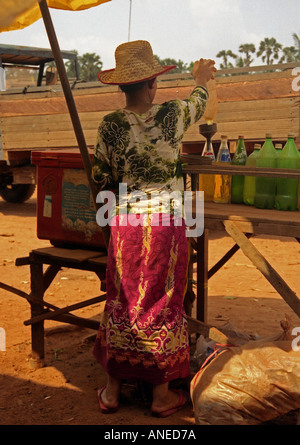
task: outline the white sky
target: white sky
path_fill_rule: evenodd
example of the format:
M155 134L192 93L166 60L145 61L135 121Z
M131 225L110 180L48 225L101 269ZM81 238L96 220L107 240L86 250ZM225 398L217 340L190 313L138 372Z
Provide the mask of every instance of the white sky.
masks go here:
M273 37L284 46L290 46L294 44L292 33L300 34L300 0L132 0L130 40L144 39L151 43L154 53L163 59L169 57L189 63L201 57L215 59L218 67L221 60L215 56L221 50L231 50L237 54L240 43L254 43L257 49L260 41L267 37ZM100 56L103 63L103 70L115 67L114 52L116 46L128 40L130 0L110 0L112 1L85 11L76 12L56 10L50 10L61 50L77 50L80 55L89 52L94 52ZM0 43L50 48L43 21L39 21L29 27L19 31L0 33ZM256 64L260 64L259 59Z

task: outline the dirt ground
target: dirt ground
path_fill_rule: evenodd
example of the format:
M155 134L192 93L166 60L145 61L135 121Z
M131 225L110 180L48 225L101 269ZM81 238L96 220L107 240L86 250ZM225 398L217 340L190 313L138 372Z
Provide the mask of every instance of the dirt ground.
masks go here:
M191 406L164 420L153 418L150 413L149 402L138 394L133 383L127 382L124 388L124 399L118 412L112 415L105 415L100 412L97 400L97 390L105 384L106 377L92 355L93 337L95 331L51 321L46 321L45 352L45 367L33 370L29 357L31 349L31 329L22 322L30 318L30 308L27 301L16 295L0 289L0 326L6 332L6 351L0 351L0 425L195 425L195 420ZM294 326L300 326L299 319L280 296L242 253L238 251L228 263L209 280L209 322L217 327L229 320L240 332L267 336L281 332L280 322L288 313ZM29 266L15 267L16 258L27 256L31 249L50 246L48 240L38 240L36 234L36 193L30 200L21 205L9 204L0 199L0 281L26 292L30 293L30 281ZM90 272L63 269L57 276L45 294L45 300L60 307L99 295L99 280ZM275 239L254 237L252 242L279 272L293 290L299 295L300 289L299 267L300 261L300 244L292 238ZM218 233L211 235L209 246L209 261L212 266L234 243L230 238ZM101 303L74 312L80 316L98 319L103 308Z

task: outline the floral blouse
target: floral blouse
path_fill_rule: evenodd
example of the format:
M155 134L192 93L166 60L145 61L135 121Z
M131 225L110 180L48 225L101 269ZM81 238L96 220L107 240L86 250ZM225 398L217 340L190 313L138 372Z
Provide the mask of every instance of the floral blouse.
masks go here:
M92 171L92 177L97 186L98 190L111 190L118 195L120 182L126 184L128 193L138 190L148 195L154 192L164 192L183 191L183 176L180 155L181 141L185 132L189 127L200 119L204 112L209 93L204 87L198 86L193 91L188 99L184 100L175 99L161 104L155 104L145 114L140 114L124 109L120 109L105 116L99 126L94 152ZM141 212L141 203L136 210Z

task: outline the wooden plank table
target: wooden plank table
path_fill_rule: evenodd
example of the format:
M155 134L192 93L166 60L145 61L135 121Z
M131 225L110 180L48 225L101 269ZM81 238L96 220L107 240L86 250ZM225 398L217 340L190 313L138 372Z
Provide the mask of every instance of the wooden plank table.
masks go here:
M219 204L212 202L204 202L204 234L193 240L193 247L196 252L197 274L197 319L206 322L207 318L208 290L208 279L228 261L240 247L244 253L284 299L300 318L300 300L295 293L284 281L277 272L254 246L249 239L253 235L268 235L276 237L293 237L300 243L300 211L283 211L264 209L258 209L252 206L229 204ZM233 247L212 269L208 271L208 253L209 231L226 231L236 243ZM219 166L189 165L184 168L184 173L191 175L191 184L192 190L197 190L198 178L199 173L211 173L245 175L246 167L229 166L224 168ZM300 172L295 170L284 170L247 168L247 175L257 176L262 175L300 178ZM196 213L194 208L194 218Z

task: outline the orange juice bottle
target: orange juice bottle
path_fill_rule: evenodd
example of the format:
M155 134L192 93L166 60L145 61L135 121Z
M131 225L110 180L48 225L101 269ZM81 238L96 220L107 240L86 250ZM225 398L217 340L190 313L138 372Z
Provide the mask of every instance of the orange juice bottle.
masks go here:
M207 125L213 125L218 109L218 101L217 94L216 83L215 79L210 79L207 83L207 88L209 95L205 110L203 117L205 120ZM213 201L214 187L214 175L204 174L199 174L199 190L204 192L204 201ZM207 139L202 154L202 156L210 158L214 163L215 159L215 156L212 144L210 139Z
M218 101L217 94L216 83L215 79L210 79L207 83L207 88L209 95L203 117L208 125L212 125L214 123L215 119L218 109Z
M204 201L213 201L214 187L214 175L208 174L200 174L199 177L199 189L200 191L204 191ZM210 158L213 163L215 160L215 156L212 144L209 140L205 144L202 154L202 156Z

